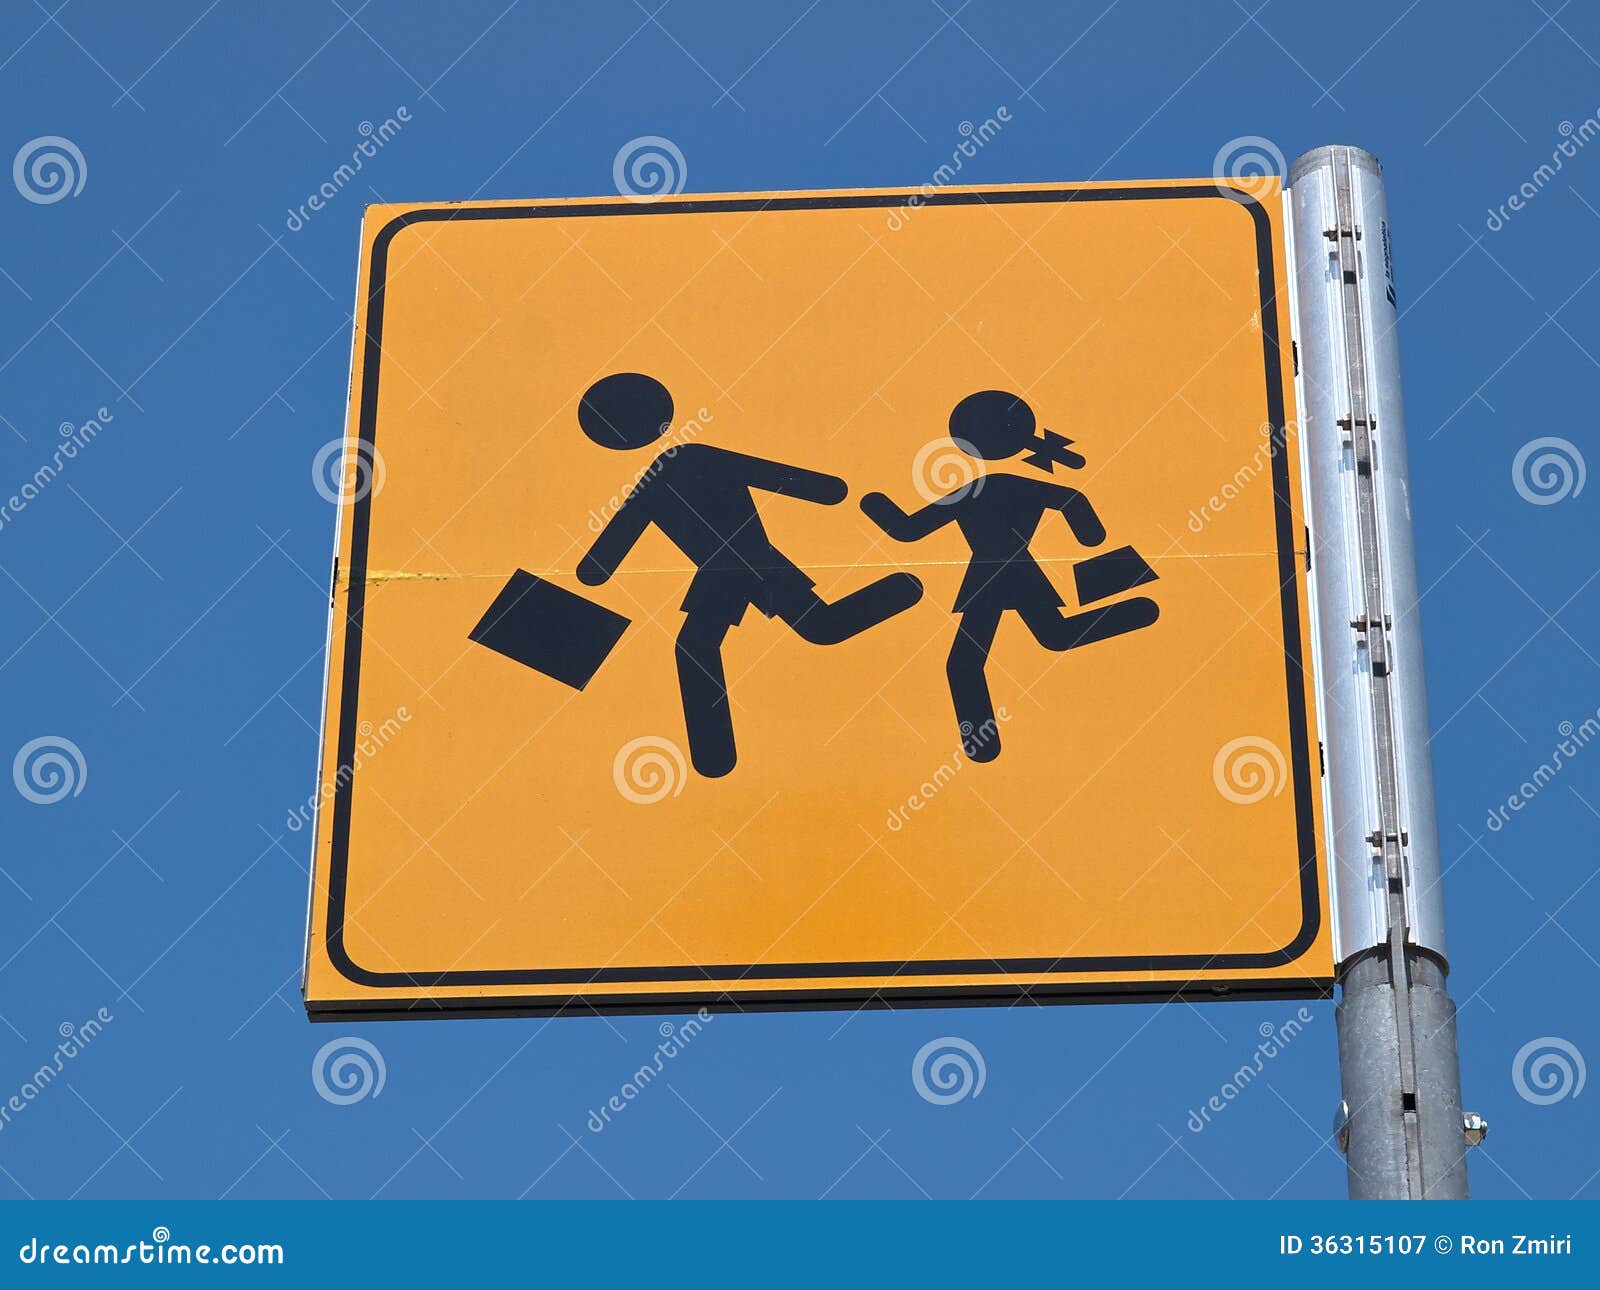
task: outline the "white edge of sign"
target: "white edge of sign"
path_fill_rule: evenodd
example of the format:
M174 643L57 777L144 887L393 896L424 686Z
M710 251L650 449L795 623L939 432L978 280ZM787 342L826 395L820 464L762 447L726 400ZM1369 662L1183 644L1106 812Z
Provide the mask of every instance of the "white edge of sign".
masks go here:
M335 615L337 611L337 569L346 509L345 499L341 496L336 511L328 580L329 602L323 654L324 663L316 748L311 820L309 826L310 845L304 946L302 959L301 992L303 999L308 991L317 870L317 844L323 807L322 793L323 761L329 715L328 705L333 661L331 653ZM354 297L351 321L351 338L345 402L346 406L342 443L348 449L355 416L352 399L356 375L357 348L361 331L361 291L366 222L364 209L359 222Z

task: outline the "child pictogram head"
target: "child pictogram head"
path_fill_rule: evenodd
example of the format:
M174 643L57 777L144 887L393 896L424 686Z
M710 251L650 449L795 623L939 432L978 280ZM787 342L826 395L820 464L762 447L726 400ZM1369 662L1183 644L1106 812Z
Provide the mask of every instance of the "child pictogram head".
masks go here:
M667 432L672 424L674 406L669 391L654 378L638 373L616 373L595 382L583 395L578 408L578 422L587 437L600 446L617 450L629 450L646 446Z
M1031 408L1021 397L1005 391L987 390L970 394L957 404L950 416L949 431L952 440L968 454L986 460L1003 460L1030 449L1025 461L1048 472L1057 464L1078 468L1085 466L1085 458L1067 448L1071 441L1049 430L1036 431L1036 418Z

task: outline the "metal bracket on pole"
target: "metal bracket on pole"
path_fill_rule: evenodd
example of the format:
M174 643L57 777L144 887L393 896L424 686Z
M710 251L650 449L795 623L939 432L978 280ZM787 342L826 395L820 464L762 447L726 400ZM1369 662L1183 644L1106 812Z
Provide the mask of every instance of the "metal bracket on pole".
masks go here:
M1447 971L1400 387L1391 245L1380 166L1371 154L1350 147L1327 147L1301 156L1290 169L1292 313L1302 363L1297 384L1308 509L1314 548L1312 595L1321 723L1326 734L1328 770L1325 786L1336 947L1341 994L1337 1013L1343 1093L1339 1122L1353 1198L1450 1198L1467 1194L1454 1007L1443 985Z

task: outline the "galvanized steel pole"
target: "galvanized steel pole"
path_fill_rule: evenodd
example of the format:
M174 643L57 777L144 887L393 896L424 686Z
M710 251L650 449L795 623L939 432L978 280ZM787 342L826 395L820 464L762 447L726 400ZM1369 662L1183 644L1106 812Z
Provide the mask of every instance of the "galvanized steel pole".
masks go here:
M1377 158L1359 149L1335 145L1304 154L1290 167L1289 205L1301 436L1306 467L1319 707L1326 748L1331 894L1341 999L1336 1011L1343 1097L1338 1120L1352 1198L1466 1198L1467 1180L1454 1005L1446 992L1445 939L1396 334L1398 310L1386 200Z

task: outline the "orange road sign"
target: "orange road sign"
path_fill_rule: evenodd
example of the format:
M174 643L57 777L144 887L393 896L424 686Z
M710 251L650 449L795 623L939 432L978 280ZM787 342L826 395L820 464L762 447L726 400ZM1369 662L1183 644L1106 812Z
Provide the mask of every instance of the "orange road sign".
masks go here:
M1281 194L1274 182L1227 189L1207 181L370 207L364 227L348 432L323 458L338 473L338 535L305 991L312 1016L869 1003L1326 991L1332 972Z

